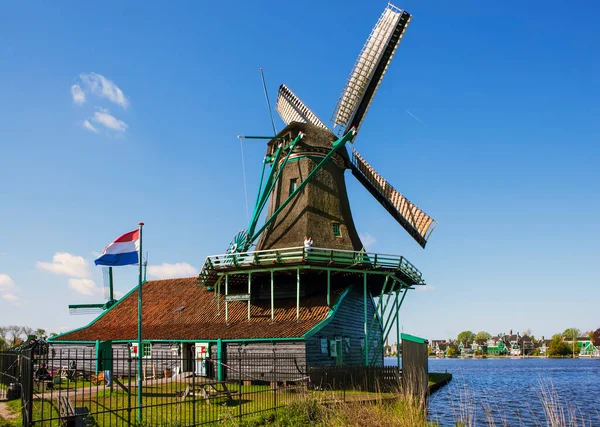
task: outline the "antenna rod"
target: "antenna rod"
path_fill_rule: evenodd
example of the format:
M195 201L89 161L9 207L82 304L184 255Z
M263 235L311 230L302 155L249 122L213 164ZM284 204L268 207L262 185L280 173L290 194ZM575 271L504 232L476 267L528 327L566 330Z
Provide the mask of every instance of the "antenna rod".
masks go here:
M272 126L274 135L278 134L277 133L274 123L274 122L271 105L269 99L265 81L264 73L262 68L260 68L260 70L262 81L264 92L268 107Z

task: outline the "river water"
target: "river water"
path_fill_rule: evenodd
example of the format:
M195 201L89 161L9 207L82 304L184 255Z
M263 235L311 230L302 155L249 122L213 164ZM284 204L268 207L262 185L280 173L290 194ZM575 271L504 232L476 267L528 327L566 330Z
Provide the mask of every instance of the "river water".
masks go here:
M561 425L571 425L600 426L600 359L554 359L532 358L521 359L499 358L488 359L429 359L429 372L448 372L453 374L453 379L448 385L432 395L429 400L429 418L443 426L454 425L458 421L463 421L467 425L527 426L550 425L549 418L558 419ZM556 408L556 416L548 417L544 408ZM396 358L386 358L386 365L396 365Z

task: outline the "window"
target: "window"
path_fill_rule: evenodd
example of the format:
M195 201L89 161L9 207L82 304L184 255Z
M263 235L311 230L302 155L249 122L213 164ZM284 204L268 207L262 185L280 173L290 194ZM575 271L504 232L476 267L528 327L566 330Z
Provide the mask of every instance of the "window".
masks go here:
M297 178L294 178L290 179L289 189L289 193L290 195L296 190L297 186Z
M145 358L151 358L152 356L152 343L146 342L144 342L143 345L142 357Z
M342 237L341 236L340 224L336 222L332 223L333 228L333 232L334 236L338 237Z

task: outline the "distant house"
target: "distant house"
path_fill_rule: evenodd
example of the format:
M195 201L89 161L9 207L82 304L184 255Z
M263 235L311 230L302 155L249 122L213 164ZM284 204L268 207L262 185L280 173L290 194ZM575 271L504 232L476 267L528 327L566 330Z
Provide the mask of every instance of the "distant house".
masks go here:
M459 351L462 356L472 356L474 353L474 343L471 343L467 342L466 344L462 342L460 342L458 346Z
M543 355L547 355L551 340L542 338L542 339L540 342L540 347L539 345L540 353Z
M437 358L438 357L445 357L445 354L448 347L448 344L446 340L433 340L430 344L431 352L435 354Z
M574 345L573 340L565 339L564 340L569 346L569 347L573 349L574 353L577 354L581 357L590 357L595 356L598 349L594 346L590 337L577 337Z
M529 336L525 335L518 340L518 345L522 351L523 355L528 355L532 353L534 349L534 341Z
M519 342L521 338L518 332L514 335L511 330L509 334L502 337L502 341L503 341L506 348L511 356L520 356L522 352L520 347Z
M504 355L508 353L508 351L501 337L497 336L498 337L492 337L487 340L487 344L486 355Z

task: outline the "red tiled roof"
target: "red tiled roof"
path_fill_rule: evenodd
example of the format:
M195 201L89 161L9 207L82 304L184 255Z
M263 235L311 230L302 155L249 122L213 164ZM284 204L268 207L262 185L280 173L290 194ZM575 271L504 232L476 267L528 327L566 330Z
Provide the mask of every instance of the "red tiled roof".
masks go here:
M322 294L300 298L300 320L296 320L296 298L275 300L274 322L271 321L270 300L253 302L251 306L251 318L247 320L247 302L238 301L229 303L228 314L229 322L225 323L225 302L221 295L220 314L217 310L217 294L198 285L197 277L190 278L148 281L143 286L143 340L198 340L269 338L288 338L300 337L326 318L329 311L326 301L326 296ZM88 326L57 337L52 341L137 340L137 292L133 291L115 306ZM335 301L341 290L332 293L332 301Z

